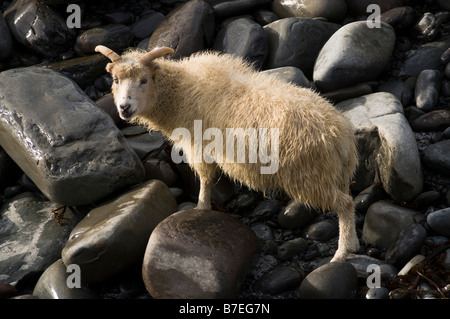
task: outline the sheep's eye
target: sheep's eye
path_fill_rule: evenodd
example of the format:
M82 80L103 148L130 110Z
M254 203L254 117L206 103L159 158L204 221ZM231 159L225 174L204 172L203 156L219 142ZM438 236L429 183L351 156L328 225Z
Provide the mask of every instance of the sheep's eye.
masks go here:
M114 76L113 80L115 84L118 84L119 80L118 82L118 77L116 76Z
M147 79L145 78L140 80L140 84L142 85L147 83Z

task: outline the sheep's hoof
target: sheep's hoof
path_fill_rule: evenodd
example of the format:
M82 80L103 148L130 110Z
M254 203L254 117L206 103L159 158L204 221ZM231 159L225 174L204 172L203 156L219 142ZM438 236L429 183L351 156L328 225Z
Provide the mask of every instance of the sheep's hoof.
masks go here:
M206 205L198 204L195 208L195 209L200 210L211 210L211 205Z

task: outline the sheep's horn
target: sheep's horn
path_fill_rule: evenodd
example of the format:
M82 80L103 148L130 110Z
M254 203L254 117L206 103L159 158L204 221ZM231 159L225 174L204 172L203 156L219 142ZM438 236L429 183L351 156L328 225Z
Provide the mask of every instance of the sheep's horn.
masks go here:
M141 63L147 65L152 61L155 59L160 57L166 54L172 53L176 52L171 48L167 47L158 47L160 48L155 48L151 51L147 53L137 61Z
M100 53L107 57L108 58L114 63L121 61L122 59L119 55L112 50L102 45L98 45L97 47L96 45L95 51Z

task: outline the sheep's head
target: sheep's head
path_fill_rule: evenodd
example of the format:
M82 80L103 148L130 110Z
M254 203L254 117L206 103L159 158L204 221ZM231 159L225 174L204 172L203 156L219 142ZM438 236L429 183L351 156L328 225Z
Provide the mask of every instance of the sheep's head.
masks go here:
M155 84L153 74L159 67L155 59L169 53L174 53L173 49L166 47L156 48L149 52L145 53L137 51L131 51L120 56L109 48L100 45L95 48L95 52L100 52L111 60L105 69L111 74L113 79L112 92L114 96L114 100L121 118L125 120L130 120L135 116L140 114L147 104L147 100L155 92L154 87Z

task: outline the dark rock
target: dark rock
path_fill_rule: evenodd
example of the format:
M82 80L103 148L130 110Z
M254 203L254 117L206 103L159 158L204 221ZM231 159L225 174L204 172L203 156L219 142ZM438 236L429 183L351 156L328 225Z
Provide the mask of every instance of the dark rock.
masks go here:
M380 288L373 287L375 288L370 288L367 292L365 296L366 299L389 299L389 292L390 292L387 288L383 287L378 287Z
M444 209L438 210L428 214L427 218L427 222L431 229L438 233L438 234L449 237L450 235L450 208L446 208Z
M321 17L335 23L341 22L347 13L347 6L345 0L295 0L291 1L275 0L272 5L272 10L282 18L292 17L307 18L312 18Z
M419 75L416 83L415 92L416 106L420 109L424 110L425 112L430 111L435 107L438 102L439 98L440 89L441 83L441 72L434 70L423 70Z
M397 81L393 80L395 81L389 81L385 82L378 87L378 91L381 92L387 92L392 94L397 97L404 107L405 107L409 106L413 98L413 91L410 85L409 85L404 81Z
M149 240L145 254L142 271L145 286L153 298L235 298L240 290L249 269L253 255L257 252L258 241L254 233L244 225L235 220L228 214L215 211L197 210L190 210L176 213L162 221L154 230Z
M306 240L302 238L297 238L288 241L284 243L278 247L278 253L277 251L278 257L282 260L288 260L303 251L307 248L308 244Z
M55 57L64 52L70 47L75 36L75 30L68 28L65 20L43 2L35 0L19 0L12 3L3 14L13 37L19 42L42 56L51 58Z
M89 204L101 199L120 188L132 185L142 180L144 172L142 163L127 143L110 118L87 97L74 82L59 73L47 68L27 68L5 71L0 74L0 101L2 112L0 112L0 143L3 148L48 198L57 203L76 206ZM27 94L23 94L25 87Z
M269 45L269 52L266 63L266 68L270 69L288 66L293 66L298 68L304 72L307 77L311 76L316 59L325 42L339 29L339 25L332 23L319 21L314 19L294 18L286 18L270 23L264 27Z
M305 230L305 236L307 239L316 240L321 242L325 242L337 236L339 231L337 223L330 220L325 220L318 222L311 225Z
M199 51L212 45L214 36L215 24L214 14L212 9L209 4L201 0L191 0L173 11L161 22L150 38L148 46L148 49L165 46L174 49L175 53L171 55L173 59L189 56L193 53Z
M279 212L281 208L281 203L277 200L265 200L257 205L253 210L251 214L252 217L258 219L262 218L266 218L270 216L275 216Z
M346 0L348 7L349 13L357 17L362 16L366 16L368 15L367 11L367 7L372 4L378 5L382 13L391 9L402 6L404 1L402 0Z
M133 35L129 27L124 25L118 24L112 24L90 29L82 33L78 36L76 41L75 50L80 54L85 54L94 53L96 45L102 45L106 46L115 51L117 51L128 47L131 43L133 39Z
M239 18L227 24L220 30L215 39L213 49L221 52L235 55L243 58L248 62L253 64L256 69L260 69L262 66L266 58L268 49L267 48L266 37L263 28L255 22L246 18Z
M446 140L430 145L424 150L424 155L423 160L425 164L431 169L446 175L450 176L450 140Z
M302 228L308 225L317 215L316 211L312 209L297 201L291 201L278 215L277 219L280 226L290 229L297 229Z
M354 202L355 210L358 212L363 213L365 214L370 206L374 203L382 199L384 192L382 185L375 184L370 186L362 191L354 198Z
M240 15L244 14L253 10L258 7L260 7L269 4L272 0L242 0L240 1L225 1L214 5L213 7L215 15L219 18L223 18L231 16Z
M159 180L152 180L122 195L113 201L90 211L72 231L68 240L62 252L62 259L65 265L76 264L80 267L84 282L100 282L136 263L141 261L150 235L155 227L163 220L176 211L177 207L176 202L166 185Z
M295 84L301 87L311 88L311 83L301 70L295 67L285 66L287 67L283 67L262 71L262 73L273 75L290 83Z
M413 8L408 6L403 7L397 7L382 13L380 17L380 20L389 24L396 30L401 31L407 29L411 25L414 20L414 12L415 12Z
M298 297L302 299L348 299L353 298L357 284L357 273L354 267L350 263L344 262L331 262L320 267L314 270L305 277L298 290Z
M164 15L158 12L154 12L145 15L133 24L130 28L134 38L139 39L143 39L151 36L151 34L155 31L158 26L164 19Z
M7 24L3 17L4 16L0 14L0 60L2 60L7 57L8 57L12 50L12 40L10 32Z
M436 110L424 114L420 116L411 122L411 126L414 131L420 132L437 131L441 131L445 129L450 126L450 110Z
M300 271L290 266L280 266L273 269L266 273L256 281L253 285L253 290L259 291L263 293L274 294L278 294L295 288L299 286L304 276Z

